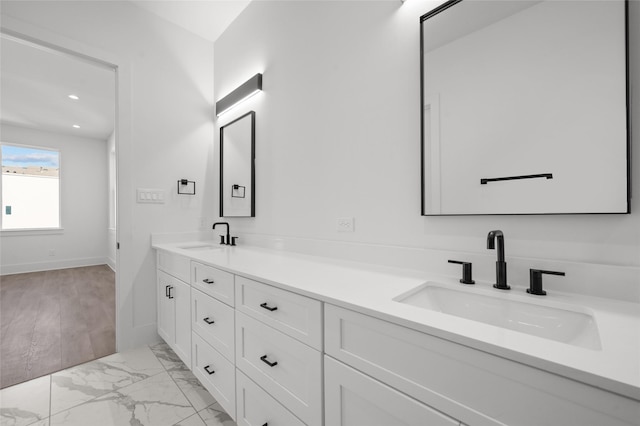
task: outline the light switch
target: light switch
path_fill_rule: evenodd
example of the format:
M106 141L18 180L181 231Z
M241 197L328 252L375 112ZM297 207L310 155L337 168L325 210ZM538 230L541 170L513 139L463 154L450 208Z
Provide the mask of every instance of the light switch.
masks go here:
M164 203L164 190L160 189L156 189L138 188L137 191L137 203L153 203L160 204Z

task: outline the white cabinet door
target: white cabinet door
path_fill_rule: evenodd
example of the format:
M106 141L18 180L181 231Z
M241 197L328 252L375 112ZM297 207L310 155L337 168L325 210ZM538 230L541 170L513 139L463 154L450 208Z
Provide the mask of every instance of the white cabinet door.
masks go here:
M168 274L158 270L157 273L157 318L158 334L171 346L173 345L175 334L175 318L174 305L171 299L169 299L169 288L171 287L172 279Z
M174 277L158 270L157 273L157 315L158 333L165 341L176 353L189 368L191 368L191 315L190 286Z
M399 392L394 389L355 370L325 355L325 425L339 426L458 426L459 422Z
M187 367L191 368L191 309L190 286L179 280L174 280L173 287L170 291L175 308L175 345L173 349L180 357Z

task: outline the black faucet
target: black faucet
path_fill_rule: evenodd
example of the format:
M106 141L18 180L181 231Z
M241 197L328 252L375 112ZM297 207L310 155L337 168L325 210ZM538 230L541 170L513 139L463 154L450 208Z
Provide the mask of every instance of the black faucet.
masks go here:
M220 244L229 245L231 244L230 229L229 223L225 222L216 222L218 223L214 223L212 229L215 229L217 225L225 225L226 227L226 238L225 240L225 236L221 235L221 240Z
M496 277L496 283L492 287L503 290L507 290L511 288L507 283L507 265L505 261L504 248L504 234L499 230L493 230L488 233L487 240L487 249L495 249L495 242L497 239L497 248Z

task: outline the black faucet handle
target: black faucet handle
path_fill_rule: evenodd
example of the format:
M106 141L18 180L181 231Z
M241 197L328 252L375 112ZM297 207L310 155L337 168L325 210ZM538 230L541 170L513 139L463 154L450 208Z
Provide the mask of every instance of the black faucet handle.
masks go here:
M229 245L233 246L236 246L236 240L240 237L234 236L232 237L231 238L231 244Z
M220 235L220 244L223 245L228 244L225 241L225 235Z
M546 291L543 290L542 279L542 274L553 275L565 276L564 272L553 271L534 269L530 269L530 288L526 290L528 294L539 295L546 295Z
M460 280L461 283L466 284L475 284L475 282L472 278L472 263L470 262L466 262L454 260L448 260L448 263L458 264L462 265L462 277Z

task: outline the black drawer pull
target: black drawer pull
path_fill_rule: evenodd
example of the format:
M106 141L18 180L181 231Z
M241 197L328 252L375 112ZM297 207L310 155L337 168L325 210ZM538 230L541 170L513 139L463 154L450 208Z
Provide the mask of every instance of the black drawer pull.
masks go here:
M208 324L212 324L216 321L210 319L210 317L207 317L202 320Z
M174 297L171 292L171 290L175 287L171 286L168 286L168 297L169 299L173 299Z
M276 362L269 362L267 359L267 355L264 355L259 359L271 367L273 367L277 365L278 364L277 360Z
M210 365L208 365L204 367L204 370L210 375L215 373L215 371L213 370L210 371L209 369Z
M210 279L206 278L208 279L203 279L202 281L207 284L213 284L215 281L211 279Z
M269 307L266 302L261 304L260 303L260 308L261 307L272 312L278 309L277 306L273 307Z

